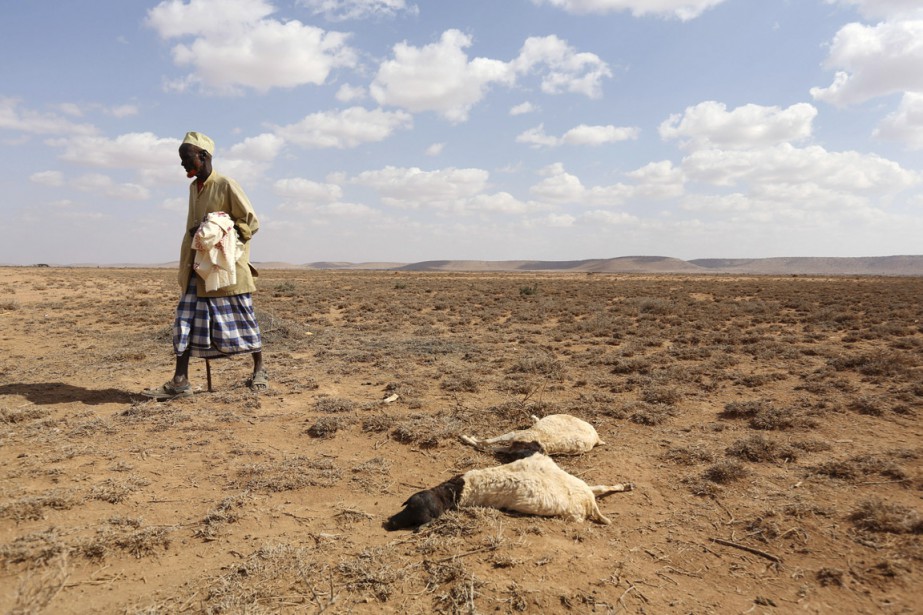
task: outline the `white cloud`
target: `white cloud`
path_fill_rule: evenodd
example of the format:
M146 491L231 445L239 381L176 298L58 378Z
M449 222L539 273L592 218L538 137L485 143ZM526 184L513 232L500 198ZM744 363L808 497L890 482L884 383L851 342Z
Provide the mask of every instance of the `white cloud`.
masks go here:
M221 151L217 152L219 156L233 159L248 162L273 162L279 154L285 143L284 139L276 134L269 133L265 133L255 137L251 137L230 147L225 155L221 156Z
M654 199L665 199L683 195L686 177L681 168L675 167L670 160L650 163L636 170L625 174L636 182L634 190L636 196Z
M920 174L902 168L899 164L872 154L864 154L852 151L842 152L829 152L818 146L797 148L789 144L783 144L760 150L733 151L727 150L702 150L694 152L683 160L682 168L688 179L718 186L746 186L753 190L764 190L768 186L796 186L800 184L810 184L846 195L856 193L883 199L920 182Z
M636 127L619 127L611 125L590 126L582 124L567 131L560 140L565 144L572 145L584 145L597 146L605 144L637 139L641 131Z
M860 103L873 98L898 92L923 92L923 28L923 20L883 22L872 26L855 23L848 24L839 30L832 41L825 66L837 70L833 83L825 88L811 88L810 93L815 99L837 105L847 105Z
M536 198L543 201L560 204L569 203L579 203L585 199L587 191L578 177L566 172L562 163L555 163L543 169L542 173L547 178L530 188L530 193Z
M136 105L126 104L124 105L119 105L108 108L106 112L116 118L123 118L136 115L140 112Z
M48 135L92 135L97 131L92 125L75 123L58 115L49 113L43 113L29 109L20 108L20 101L14 98L0 97L0 130L9 130L33 134Z
M455 122L466 120L470 109L482 99L490 85L494 83L512 84L516 77L510 65L500 61L483 58L469 60L464 50L472 44L472 38L455 29L445 31L438 42L418 48L403 42L393 46L393 58L382 63L370 87L371 96L380 104L403 107L413 112L434 111Z
M528 144L534 147L554 147L560 145L560 139L547 135L544 131L544 124L540 124L539 126L528 129L516 137L516 142Z
M888 115L880 124L874 133L876 137L901 141L905 143L912 149L923 149L923 93L905 93L897 111Z
M918 17L923 16L923 7L918 0L826 0L828 4L838 4L856 6L861 14L866 17L875 19L880 18L887 19L903 17Z
M373 17L393 17L400 13L405 12L414 15L419 14L419 8L415 5L409 4L404 0L298 0L298 4L305 6L316 15L322 15L330 21L340 21Z
M353 86L349 84L343 84L336 92L335 97L338 101L346 103L364 99L367 95L367 90L363 87L357 86Z
M639 128L629 127L619 127L611 125L599 126L591 126L582 124L569 130L560 138L546 135L544 131L544 124L527 130L516 137L517 142L529 144L535 147L553 147L563 145L588 146L598 146L606 144L636 139L640 133Z
M29 180L34 183L47 186L58 187L64 184L63 174L58 171L44 171L35 173L29 176Z
M220 92L234 92L240 85L264 92L275 87L293 87L306 84L323 84L333 68L355 66L356 54L346 43L349 35L337 32L330 32L292 20L284 22L268 18L275 10L272 5L261 0L192 0L187 4L181 0L166 0L149 11L147 23L164 39L193 37L192 43L178 43L171 52L177 66L191 66L194 72L179 82L181 88L197 82Z
M100 174L88 174L76 178L72 183L73 187L79 190L99 194L108 198L119 200L147 200L150 196L149 191L142 186L131 183L116 183L110 177Z
M320 112L309 115L297 123L286 126L275 127L275 133L287 141L309 148L353 148L365 143L385 141L395 130L412 128L412 116L402 111L389 112L380 109L368 110L362 107L352 107L338 112Z
M611 77L611 72L607 64L595 54L587 52L579 52L565 41L553 35L542 37L531 37L526 40L518 56L512 63L518 73L539 73L541 77L541 90L551 95L566 92L583 94L591 98L598 98L601 94L601 81L607 77Z
M685 21L693 19L697 17L707 10L724 2L726 0L532 0L536 4L546 3L574 14L602 14L623 11L629 11L636 17L651 15L660 17L675 18Z
M440 155L443 151L446 143L434 143L426 148L425 153L428 156L432 157Z
M456 29L444 31L438 42L417 48L405 42L393 46L393 58L382 63L370 87L370 93L379 104L398 106L414 112L433 111L453 122L467 121L470 110L483 99L492 85L513 86L520 76L534 74L540 77L542 91L548 94L577 93L593 98L601 96L601 79L611 76L608 65L594 54L578 51L556 36L531 37L526 40L517 57L510 62L478 57L470 60L465 50L472 45L472 38ZM514 107L516 114L533 110L532 105Z
M313 204L322 203L331 203L342 199L343 193L342 189L339 185L327 183L321 183L301 178L291 178L276 181L273 187L274 194L288 200L296 200Z
M510 109L509 114L512 116L516 116L535 112L538 109L529 101L516 105Z
M380 170L363 172L351 179L352 183L369 187L377 191L383 204L401 208L452 208L482 194L487 186L489 175L485 170L473 168L449 168L432 171L424 171L418 168L403 168L388 166Z
M558 205L571 204L575 205L617 207L631 200L648 199L667 199L682 195L684 191L685 176L682 170L674 167L668 160L646 165L625 175L634 182L586 187L580 178L566 171L562 163L555 163L544 168L541 172L546 178L529 188L532 196L541 202Z
M491 212L510 214L519 214L524 213L528 210L528 205L507 192L500 192L492 194L479 194L469 199L465 205L466 209L474 211Z
M160 138L151 133L126 133L113 139L105 137L79 136L51 141L51 144L63 148L62 159L81 165L104 168L158 169L168 164L179 166L178 148L182 140Z
M663 139L680 139L684 147L734 149L758 148L783 143L803 140L811 136L813 120L817 114L816 108L806 103L795 104L785 109L749 104L728 111L723 103L706 101L686 109L683 114L674 114L660 125L659 132Z

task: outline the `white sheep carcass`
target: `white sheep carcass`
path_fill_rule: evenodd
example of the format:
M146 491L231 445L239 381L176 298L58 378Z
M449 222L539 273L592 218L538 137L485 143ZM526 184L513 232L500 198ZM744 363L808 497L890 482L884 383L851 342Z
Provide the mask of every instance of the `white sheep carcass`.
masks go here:
M514 452L523 445L538 443L541 452L547 455L574 455L588 452L595 446L603 443L592 425L576 417L565 414L555 414L540 418L532 416L533 424L531 428L513 431L496 437L481 440L471 436L460 436L463 442L484 451L499 454Z
M591 486L560 468L551 458L539 452L510 463L490 468L470 470L430 489L416 493L403 504L404 508L384 524L386 529L394 530L420 526L437 518L447 511L459 507L488 507L526 514L560 518L577 522L589 520L603 524L612 523L599 510L596 498L613 493L633 490L632 483Z

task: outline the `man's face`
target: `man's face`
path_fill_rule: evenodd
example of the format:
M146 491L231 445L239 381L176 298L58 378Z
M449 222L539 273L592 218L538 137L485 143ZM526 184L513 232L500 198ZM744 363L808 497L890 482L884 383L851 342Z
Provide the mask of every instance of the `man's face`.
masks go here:
M188 178L196 177L204 169L205 155L202 149L188 143L185 143L179 147L179 155L181 160L181 164L186 171Z

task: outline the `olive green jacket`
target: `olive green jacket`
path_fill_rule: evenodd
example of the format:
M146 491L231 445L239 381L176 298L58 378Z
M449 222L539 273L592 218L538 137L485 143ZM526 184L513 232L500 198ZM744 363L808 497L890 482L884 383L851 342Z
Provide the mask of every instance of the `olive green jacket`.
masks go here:
M200 191L194 180L190 186L189 207L185 234L182 242L178 280L181 287L184 291L191 275L195 276L197 284L197 295L210 297L229 296L252 292L256 289L253 278L258 274L250 263L250 239L259 228L259 222L245 193L236 181L212 171ZM194 231L209 213L222 211L228 214L233 220L242 244L242 254L236 265L236 284L206 293L204 280L193 272L195 252L192 248L192 238Z

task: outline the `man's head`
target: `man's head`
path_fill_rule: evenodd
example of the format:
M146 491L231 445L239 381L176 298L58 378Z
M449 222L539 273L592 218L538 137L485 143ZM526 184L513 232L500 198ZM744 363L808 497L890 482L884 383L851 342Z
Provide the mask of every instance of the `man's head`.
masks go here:
M196 177L203 182L211 174L211 157L214 151L214 142L206 135L196 132L187 132L179 150L179 155L181 159L181 164L186 171L189 178Z

